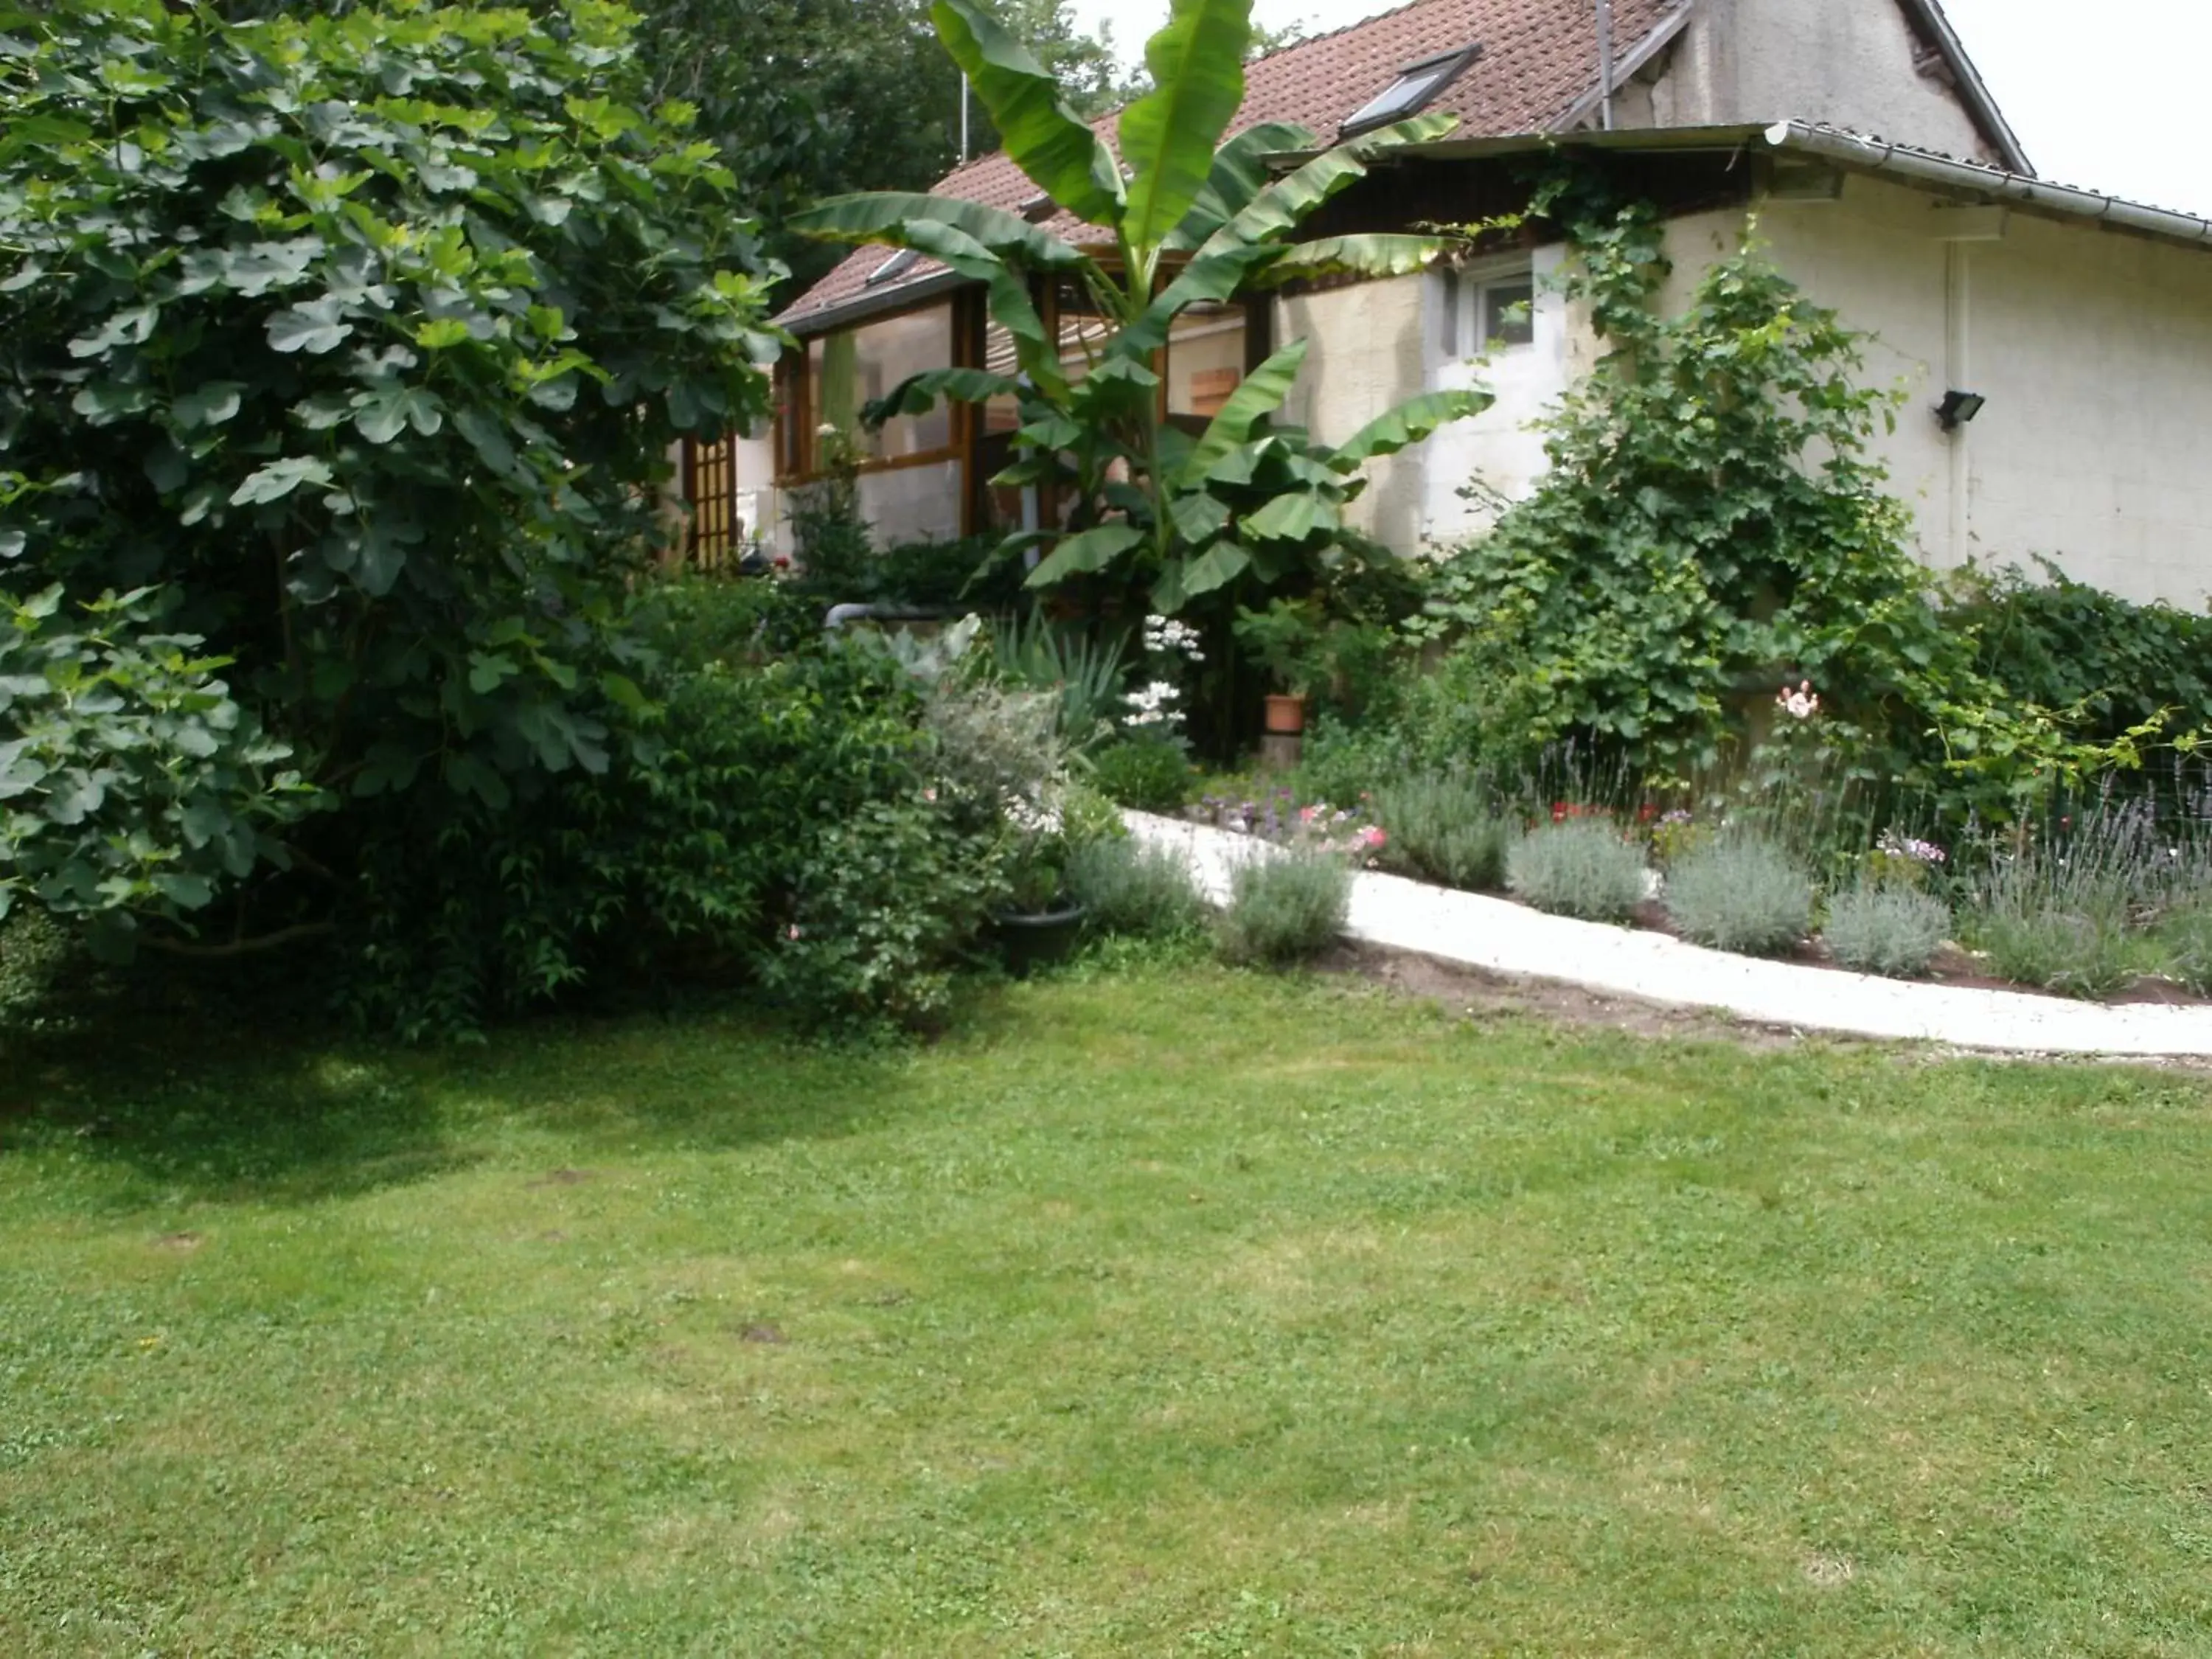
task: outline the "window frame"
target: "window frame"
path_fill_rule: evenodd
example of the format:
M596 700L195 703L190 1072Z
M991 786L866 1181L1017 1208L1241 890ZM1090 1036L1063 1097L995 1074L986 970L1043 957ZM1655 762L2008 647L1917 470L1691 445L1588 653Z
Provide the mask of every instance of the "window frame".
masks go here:
M1399 69L1393 80L1340 124L1337 137L1340 141L1417 115L1444 91L1481 55L1482 46L1476 43L1434 55Z
M1541 291L1531 261L1526 256L1485 261L1443 271L1442 362L1455 362L1532 349L1536 343L1536 305ZM1528 338L1494 340L1490 330L1489 295L1502 289L1527 289Z

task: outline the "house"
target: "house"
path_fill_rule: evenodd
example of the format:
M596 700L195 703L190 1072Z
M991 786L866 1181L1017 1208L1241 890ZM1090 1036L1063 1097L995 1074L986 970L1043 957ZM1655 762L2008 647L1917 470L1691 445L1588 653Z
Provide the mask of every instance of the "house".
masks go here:
M2202 604L2212 585L2212 469L2197 464L2212 422L2212 222L2040 180L1935 0L1419 0L1253 62L1237 125L1295 118L1324 139L1425 108L1460 118L1446 138L1403 151L1308 222L1306 235L1474 220L1525 204L1531 161L1571 147L1662 208L1676 301L1753 219L1773 260L1814 298L1870 335L1869 377L1905 387L1909 407L1882 452L1896 490L1915 507L1921 556L1937 565L2051 557L2071 575L2135 599ZM1277 342L1303 335L1311 348L1285 414L1333 442L1407 395L1480 379L1498 394L1492 410L1376 466L1361 526L1404 551L1450 542L1480 527L1495 501L1528 491L1545 462L1528 426L1600 349L1585 318L1548 283L1566 251L1533 230L1513 246L1421 275L1288 289L1184 315L1165 356L1170 412L1205 416ZM973 284L915 253L861 248L800 297L780 319L799 343L779 367L775 431L701 453L686 465L703 544L744 524L778 538L788 490L816 470L821 426L850 429L860 404L925 367L1012 362ZM881 540L953 536L1020 522L1036 507L988 483L1006 458L1013 409L942 407L866 435L860 498ZM1046 218L1053 209L1002 155L951 173L936 191ZM1096 325L1073 291L1038 295L1072 360ZM1080 241L1085 227L1060 215L1049 228Z

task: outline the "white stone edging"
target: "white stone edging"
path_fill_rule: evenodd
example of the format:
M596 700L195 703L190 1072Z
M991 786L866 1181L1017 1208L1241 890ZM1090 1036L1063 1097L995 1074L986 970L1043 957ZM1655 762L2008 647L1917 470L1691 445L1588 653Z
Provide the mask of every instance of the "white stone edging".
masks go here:
M1888 1039L1925 1040L1975 1049L2108 1056L2212 1056L2212 1007L2149 1005L2105 1006L2040 994L1916 982L1739 956L1693 945L1664 934L1550 915L1504 900L1364 871L1355 875L1347 933L1350 938L1508 975L1556 981L1661 1004L1716 1010L1761 1024ZM1225 899L1236 865L1277 851L1263 839L1130 811L1122 817L1139 841L1183 850L1203 890L1215 903Z

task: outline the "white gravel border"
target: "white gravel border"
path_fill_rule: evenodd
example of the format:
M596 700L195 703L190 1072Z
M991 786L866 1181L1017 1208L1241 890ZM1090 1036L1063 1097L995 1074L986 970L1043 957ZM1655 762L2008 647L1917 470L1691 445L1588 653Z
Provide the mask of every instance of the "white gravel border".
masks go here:
M1347 934L1355 939L1504 974L1557 981L1662 1004L1717 1010L1760 1024L1887 1039L1925 1040L1973 1049L2106 1056L2212 1056L2212 1008L2144 1005L2108 1006L2031 994L1918 983L1742 957L1692 945L1663 934L1552 916L1506 901L1370 872L1355 876ZM1139 840L1184 849L1202 886L1216 902L1226 896L1231 871L1243 860L1273 854L1272 845L1254 837L1144 813L1125 812L1124 818Z

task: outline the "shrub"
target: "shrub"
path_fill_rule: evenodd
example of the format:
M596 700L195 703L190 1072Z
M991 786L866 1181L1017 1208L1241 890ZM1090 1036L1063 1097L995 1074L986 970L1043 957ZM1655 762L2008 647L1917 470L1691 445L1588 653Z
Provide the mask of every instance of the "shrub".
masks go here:
M1409 874L1466 890L1493 890L1502 884L1511 826L1498 810L1487 787L1465 772L1416 775L1375 792L1374 813L1389 836L1381 856L1386 866Z
M2161 931L2174 978L2197 994L2212 994L2212 902L2199 900L2171 916Z
M1217 944L1224 957L1233 963L1287 965L1312 957L1332 945L1346 925L1352 873L1341 859L1316 852L1286 850L1270 856L1255 856L1232 872L1230 899L1217 924Z
M2134 976L2135 967L2123 920L2111 910L2070 911L2052 904L1991 912L1979 918L1976 936L1996 972L2005 979L2072 996L2096 999L2118 991Z
M1595 819L1571 819L1536 828L1510 846L1506 859L1506 885L1514 895L1538 909L1589 921L1623 921L1646 896L1646 875L1642 854L1611 823Z
M1194 772L1181 747L1158 738L1135 738L1106 746L1091 757L1096 786L1114 802L1133 810L1159 813L1174 813L1188 801Z
M19 908L0 921L0 1033L34 1023L57 988L57 984L77 955L80 942L63 922L41 909Z
M1201 925L1208 909L1187 858L1176 850L1125 837L1091 841L1078 847L1071 855L1067 873L1072 894L1086 908L1086 923L1102 932L1139 935L1167 936L1193 932Z
M1775 954L1788 950L1803 937L1809 921L1813 897L1810 881L1784 850L1764 839L1734 834L1722 836L1689 852L1676 862L1667 881L1668 913L1685 938L1717 949L1753 954Z
M1854 970L1895 977L1914 977L1924 973L1937 950L1949 936L1951 918L1948 908L1932 893L1892 882L1863 881L1836 895L1831 901L1823 936L1837 963Z
M1002 843L994 793L987 813L945 781L945 740L925 724L922 690L890 654L817 634L781 656L726 655L728 643L750 638L757 583L684 584L674 596L650 588L638 599L636 627L651 655L638 665L653 721L636 739L617 744L603 773L567 772L519 799L515 811L431 814L421 796L383 797L381 822L356 870L354 931L363 939L343 999L360 1022L413 1038L451 1035L559 998L623 993L688 977L749 978L808 1020L928 1019L943 1000L949 973L991 905ZM965 754L961 769L985 791L1028 763Z
M677 106L647 112L647 78L622 9L283 8L284 15L232 22L222 6L90 3L13 9L0 75L0 229L9 280L0 285L0 586L10 599L58 592L64 618L119 592L94 654L106 668L142 661L198 706L160 711L132 740L143 766L83 800L86 823L165 866L143 884L129 869L94 877L94 896L147 921L146 939L180 946L223 890L225 949L329 933L349 884L297 873L355 870L368 834L398 824L409 858L611 768L637 690L616 622L628 586L669 538L662 492L674 440L744 428L769 412L773 283L729 176ZM287 746L320 811L273 825L250 775ZM56 712L49 736L60 748L101 746L108 699L86 696ZM222 684L190 688L213 660L236 664ZM168 772L236 774L176 792Z
M1078 629L1058 627L1039 616L1025 623L1018 621L994 631L992 645L996 670L1006 681L1054 697L1058 708L1058 729L1063 739L1079 750L1111 733L1111 720L1121 711L1125 671L1120 640L1094 637Z
M1996 973L2007 979L2064 994L2094 999L2107 995L2126 985L2140 965L2129 924L2135 902L2163 873L2143 858L2142 823L2134 813L2100 810L2063 842L2022 846L1994 857L1974 885L1966 917L1972 945L1986 953Z
M1991 574L1969 571L1954 578L1954 601L1946 616L1954 630L1976 641L1979 667L2021 701L2049 708L2081 710L2085 736L2109 740L2172 706L2184 728L2212 725L2212 617L2160 604L2142 605L2070 579L2045 559L2038 580L2015 567Z

